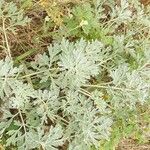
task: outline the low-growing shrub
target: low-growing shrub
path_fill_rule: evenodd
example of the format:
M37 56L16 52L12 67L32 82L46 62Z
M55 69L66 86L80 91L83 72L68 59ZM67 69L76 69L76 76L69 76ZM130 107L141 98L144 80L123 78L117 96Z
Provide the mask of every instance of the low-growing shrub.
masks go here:
M96 0L88 2L88 1L81 5L76 4L68 8L70 11L70 15L66 14L58 17L53 10L57 8L57 13L63 13L64 4L56 5L59 1L51 8L50 5L53 1L39 1L39 4L43 6L48 16L44 20L42 15L43 26L37 33L35 39L31 41L35 47L47 41L43 41L44 34L51 32L47 38L51 38L51 42L44 52L39 52L33 59L24 59L30 55L32 51L27 48L25 53L18 55L12 55L12 48L9 36L19 34L17 30L28 23L33 18L28 17L24 17L24 10L20 10L19 4L2 0L0 6L1 22L0 31L2 38L1 48L5 55L0 61L0 144L0 148L23 150L55 150L59 149L66 150L91 150L95 149L110 150L115 149L122 138L133 137L140 142L144 142L148 140L149 124L150 77L150 46L149 37L150 13L148 7L135 0L126 1L122 0L120 2ZM29 5L22 0L23 4L21 8L25 8ZM34 3L30 0L30 8ZM48 9L43 2L46 2ZM36 46L36 40L38 41Z

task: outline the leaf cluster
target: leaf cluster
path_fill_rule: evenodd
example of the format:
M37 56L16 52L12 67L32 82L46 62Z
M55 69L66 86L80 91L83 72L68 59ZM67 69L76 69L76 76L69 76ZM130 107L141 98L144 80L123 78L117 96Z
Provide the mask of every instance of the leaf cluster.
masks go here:
M20 27L24 27L27 23L31 24L29 17L24 17L24 11L19 9L15 3L1 0L0 7L0 21L1 25L0 30L3 39L2 50L6 51L7 56L0 60L0 136L2 145L5 145L6 149L31 150L35 149L48 150L66 149L71 150L89 150L94 148L108 150L114 149L117 145L121 138L133 135L141 142L143 140L142 135L146 139L147 134L142 129L141 124L147 127L149 123L150 78L150 47L149 39L150 11L138 1L134 0L127 1L121 0L119 4L114 0L102 1L104 0L95 0L79 5L76 3L68 7L70 11L65 14L64 10L65 6L59 1L48 1L41 0L40 3L47 13L48 16L41 17L42 26L36 32L36 36L31 41L35 50L44 43L44 52L40 52L31 59L25 60L25 58L31 54L33 50L29 50L17 57L12 57L11 52L12 48L8 37L11 34L16 34ZM28 6L27 2L22 1L22 9ZM67 7L70 2L66 1ZM48 37L45 41L43 40L46 36ZM47 44L50 38L51 43Z

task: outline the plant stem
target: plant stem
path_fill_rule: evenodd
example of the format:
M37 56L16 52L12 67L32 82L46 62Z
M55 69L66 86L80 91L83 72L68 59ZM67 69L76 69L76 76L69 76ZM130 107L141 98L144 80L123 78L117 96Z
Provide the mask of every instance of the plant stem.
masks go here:
M133 92L134 90L126 88L122 88L113 86L109 86L97 85L90 85L86 84L82 86L85 87L90 87L97 88L110 89L118 90L123 91L128 91Z
M25 75L20 77L20 79L22 79L32 76L46 72L53 71L53 70L57 70L59 68L54 68L50 69L46 69L38 72L30 73L32 74L27 74Z
M22 114L20 109L18 109L19 115L21 119L22 125L25 133L25 137L27 132L26 130L26 127Z
M12 60L11 53L9 45L7 36L6 32L5 23L5 19L3 17L2 21L3 19L2 24L3 22L3 31L6 44L7 51L9 58L11 58Z

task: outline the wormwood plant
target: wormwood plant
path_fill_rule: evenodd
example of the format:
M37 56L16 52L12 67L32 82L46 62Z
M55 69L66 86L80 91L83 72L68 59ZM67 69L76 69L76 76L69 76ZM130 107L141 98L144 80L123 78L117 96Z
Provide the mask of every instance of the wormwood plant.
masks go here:
M8 53L6 58L0 60L0 143L8 149L25 150L32 150L36 149L47 150L55 150L59 149L68 150L88 150L99 149L110 150L114 149L121 137L128 137L132 131L140 130L139 123L139 116L143 115L142 111L146 114L148 114L145 109L149 107L150 93L150 58L149 27L150 23L149 18L150 11L145 9L140 3L133 0L128 2L123 0L117 6L114 0L106 2L98 0L73 8L72 18L65 18L64 22L66 27L68 40L64 38L60 40L56 40L48 46L44 53L36 55L33 60L21 62L16 61L17 58L12 58L11 55L10 43L8 41L8 33L16 33L19 25L23 26L30 20L23 16L23 12L18 10L14 3L1 0L0 6L2 17L2 24L4 17L6 30L1 30L5 40L3 49L6 49ZM106 14L104 4L110 8ZM72 41L73 37L78 39Z
M7 38L11 35L15 36L15 34L17 34L18 27L17 29L17 27L21 26L25 26L28 21L29 23L30 19L28 17L24 17L23 14L23 10L18 10L16 4L12 2L8 2L3 0L0 0L0 32L2 35L2 37L0 45L1 47L10 58L11 56L11 47L10 49L11 43L10 45L9 38Z
M16 149L28 149L40 148L48 150L51 149L57 149L61 146L65 146L70 150L74 149L81 150L90 149L91 146L99 147L99 141L105 139L109 138L111 126L114 118L113 114L114 110L135 109L136 104L142 104L149 98L150 78L148 75L149 69L146 65L135 70L130 68L129 64L124 63L116 67L111 66L109 70L109 75L111 79L111 83L99 85L91 84L90 80L95 77L103 71L102 65L107 66L106 60L110 60L110 49L106 49L102 43L98 41L88 42L81 40L75 43L75 44L65 40L60 43L56 43L48 47L48 53L41 54L36 56L35 61L31 62L29 66L29 70L30 74L24 74L24 70L23 66L15 67L9 58L0 61L0 77L1 91L0 95L1 99L1 108L2 116L0 126L1 139L6 138L6 147L13 145L18 147ZM109 95L107 99L104 98L106 92ZM31 83L28 82L27 77L30 77ZM40 83L40 87L36 85Z

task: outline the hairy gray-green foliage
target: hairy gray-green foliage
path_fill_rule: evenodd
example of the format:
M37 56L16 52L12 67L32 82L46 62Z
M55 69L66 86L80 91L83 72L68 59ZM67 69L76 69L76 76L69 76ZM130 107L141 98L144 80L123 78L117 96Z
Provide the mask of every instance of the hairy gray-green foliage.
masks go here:
M84 84L89 82L90 78L99 74L100 66L107 57L107 49L104 49L103 44L97 41L87 42L81 40L75 44L65 40L60 43L53 46L48 47L48 54L38 55L32 65L33 69L29 69L30 75L24 75L23 66L18 67L13 67L13 62L8 58L1 60L0 76L1 78L1 97L2 105L1 107L3 114L1 125L1 134L6 133L9 137L6 142L8 147L10 144L17 145L18 149L30 149L41 146L45 149L56 149L56 147L61 146L67 141L69 142L68 150L69 149L81 147L87 149L94 145L98 148L100 139L108 139L110 132L109 132L112 121L111 117L107 116L108 111L104 111L107 107L103 106L104 110L103 111L94 104L95 95L90 97L84 94L84 90L80 89ZM26 77L28 76L32 78L36 76L36 80L33 78L33 84L39 82L46 82L50 86L46 86L41 89L34 88L30 83L26 83ZM7 115L7 110L18 110L13 115L10 111ZM6 131L9 126L15 126L15 129ZM35 141L35 143L31 145L31 137L33 142ZM5 126L5 122L7 122L7 126Z
M9 39L9 37L12 33L13 35L17 34L18 28L20 26L24 26L31 20L26 16L25 18L24 15L23 10L20 10L18 9L16 4L12 2L9 2L5 0L0 0L0 25L1 41L0 46L10 58L11 56L11 45Z
M75 43L71 43L63 38L62 43L57 43L48 47L48 51L49 52L35 56L35 61L31 62L31 66L29 70L30 74L25 75L23 71L23 66L17 67L13 67L13 62L8 58L0 61L1 107L3 114L0 125L0 131L2 138L4 133L8 136L6 143L7 146L12 145L17 145L18 149L25 149L29 150L35 148L43 147L43 149L56 149L67 142L69 143L68 150L77 149L83 150L88 149L93 145L98 148L99 146L99 141L103 139L109 139L110 131L113 119L112 109L119 109L126 108L134 109L137 104L142 104L149 98L150 78L147 74L150 69L145 66L136 69L132 69L129 64L124 63L114 67L112 66L108 71L111 81L108 85L93 85L89 82L91 78L95 77L101 73L103 65L107 66L107 59L109 60L111 54L110 50L105 48L101 42L97 41L87 42L82 39ZM32 80L32 84L26 82L26 77L30 77ZM109 97L107 101L103 98L106 92L108 93ZM35 85L41 82L43 88L34 86Z
M106 28L109 32L112 27L114 29L109 33L112 37L113 41L110 45L97 40L89 42L83 39L74 42L64 39L60 42L55 42L47 48L49 50L42 54L38 54L33 61L27 63L27 68L22 65L18 66L13 64L13 60L8 57L0 61L0 113L2 117L0 119L0 134L1 140L8 149L12 146L19 150L30 150L35 149L56 150L63 146L70 150L88 150L93 146L99 149L101 140L108 140L111 133L111 126L116 120L115 114L119 112L126 112L126 110L135 110L137 105L142 105L150 99L150 58L149 39L142 34L143 29L149 27L149 20L148 15L142 11L142 6L133 0L129 2L121 0L121 6L116 6L108 0L112 12L110 15L110 23L108 20ZM5 10L5 12L9 11L7 19L12 23L12 29L15 30L17 25L23 25L28 21L23 21L22 14L16 12L16 7L11 3L7 3L8 6ZM99 0L95 1L96 10L100 11L95 15L99 20L103 15L103 10ZM127 25L126 32L122 32L114 31L122 24ZM137 12L131 16L132 11L129 7L131 3ZM4 9L4 1L1 1L0 7ZM133 36L140 36L139 39ZM14 24L15 21L19 23ZM25 70L27 70L27 75ZM128 116L128 114L123 115Z
M12 2L8 2L4 0L0 0L0 19L1 23L7 24L4 26L6 26L5 29L6 31L13 32L15 35L15 33L17 30L17 26L22 26L26 25L27 21L28 23L30 19L28 17L24 17L23 12L23 10L18 10L16 4ZM1 31L4 31L2 30L4 29L0 28Z

